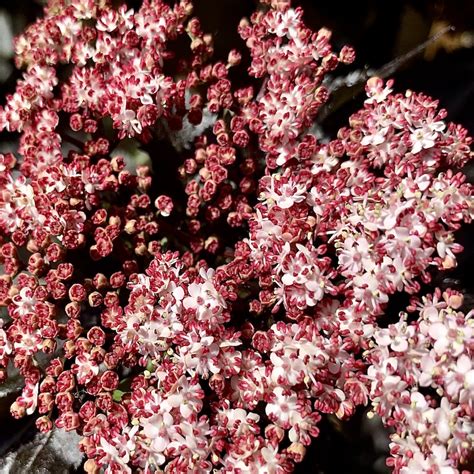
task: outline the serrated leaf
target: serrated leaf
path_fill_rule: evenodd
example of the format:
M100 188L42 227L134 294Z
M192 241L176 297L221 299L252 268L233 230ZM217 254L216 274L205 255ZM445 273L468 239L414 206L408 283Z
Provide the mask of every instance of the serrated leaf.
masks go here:
M10 452L0 459L0 474L48 474L52 473L59 474L68 474L79 467L82 461L83 453L79 451L78 443L81 438L76 432L68 432L58 429L54 429L46 434L38 433L31 442L22 445L16 450Z

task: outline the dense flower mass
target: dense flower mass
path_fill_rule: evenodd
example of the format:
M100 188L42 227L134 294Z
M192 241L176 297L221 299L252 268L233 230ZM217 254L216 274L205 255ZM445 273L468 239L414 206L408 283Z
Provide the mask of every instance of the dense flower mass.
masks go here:
M236 89L229 77L242 60L241 52L231 50L226 62L213 60L213 42L193 16L191 1L144 0L136 11L108 0L49 0L42 17L16 40L16 62L24 74L0 111L0 128L19 137L18 150L0 156L0 382L17 369L25 382L10 411L14 417L34 416L40 432L56 427L79 432L87 472L124 473L291 473L318 432L321 416L351 417L358 406L366 406L392 428L389 464L395 473L458 473L467 467L473 448L474 376L474 334L472 314L463 305L463 295L451 290L423 294L435 273L453 268L461 248L454 232L474 217L472 189L461 169L472 157L466 129L446 121L446 114L433 99L415 92L393 93L393 83L372 77L366 85L367 101L332 141L321 143L310 131L319 110L329 97L323 79L341 63L351 63L355 54L349 46L333 52L328 29L313 32L304 25L302 9L293 9L286 0L262 0L257 12L240 23L239 32L250 53L248 85ZM162 151L139 164L123 151L125 144ZM412 295L407 312L387 314L387 304L399 293Z
M372 362L366 374L371 381L370 393L375 411L384 421L395 429L390 447L392 456L388 463L401 473L420 472L429 472L437 469L441 472L455 472L452 460L467 461L472 447L474 403L474 373L472 347L473 331L472 314L465 315L458 311L463 302L463 297L456 292L448 291L442 294L439 290L414 304L411 309L419 311L419 317L413 324L407 324L407 314L401 314L400 321L386 328L377 330L374 339L376 344L369 352L368 359ZM432 388L434 392L424 396L424 388Z

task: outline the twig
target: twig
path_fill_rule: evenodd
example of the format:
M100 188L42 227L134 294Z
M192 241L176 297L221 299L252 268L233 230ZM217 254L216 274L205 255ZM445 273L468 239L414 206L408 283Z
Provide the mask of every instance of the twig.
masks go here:
M330 115L344 105L347 101L351 100L362 91L365 83L371 77L378 77L385 78L391 75L396 71L404 64L417 55L425 50L428 46L436 41L442 36L447 33L455 30L455 26L449 25L422 43L406 53L398 57L376 70L368 69L361 71L357 80L350 86L341 84L331 90L330 84L328 87L332 94L345 89L347 92L335 98L332 103L325 105L318 115L317 122L320 123Z
M380 68L371 75L378 77L385 78L390 75L394 73L399 67L417 55L422 52L430 45L438 40L442 36L447 33L455 30L455 26L450 25L438 31L439 32L432 36L422 43L406 53L396 58Z

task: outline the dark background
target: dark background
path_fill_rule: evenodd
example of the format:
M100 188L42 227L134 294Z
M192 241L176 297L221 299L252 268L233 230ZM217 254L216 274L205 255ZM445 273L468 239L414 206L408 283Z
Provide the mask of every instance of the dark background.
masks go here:
M356 62L340 72L342 77L355 70L379 71L388 64L389 76L395 78L395 90L411 89L424 92L439 99L441 106L448 110L448 120L463 124L474 135L474 0L358 0L350 2L332 0L306 1L293 2L303 7L307 25L315 29L325 26L333 31L333 43L336 50L346 43L354 46L357 54ZM369 421L361 410L352 420L343 423L327 416L321 423L322 436L313 443L304 462L298 466L297 473L339 474L388 472L384 461L387 450L387 435L376 421ZM201 18L203 29L214 35L216 56L224 59L231 48L246 48L235 31L241 17L251 15L257 2L250 0L195 0L195 14ZM13 68L10 37L19 33L41 13L42 5L34 0L4 1L0 2L0 104L6 94L13 91L20 73ZM322 113L321 127L324 134L333 136L339 127L346 124L349 114L361 107L363 100L363 81L348 87L337 88L330 103ZM465 247L457 268L448 275L450 285L465 291L468 304L473 305L474 281L469 276L469 267L473 264L472 225L459 231L458 239ZM23 421L9 423L4 415L4 406L0 403L0 453L32 432ZM406 55L444 28L450 26L453 30L434 41L417 54L407 59ZM0 150L12 147L11 138L0 134ZM474 175L472 166L465 170L472 183ZM138 6L140 1L129 1L129 5ZM438 283L448 285L446 278Z

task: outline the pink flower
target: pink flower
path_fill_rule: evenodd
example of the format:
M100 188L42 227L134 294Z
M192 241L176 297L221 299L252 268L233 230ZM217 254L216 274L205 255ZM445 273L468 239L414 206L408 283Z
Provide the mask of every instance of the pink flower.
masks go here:
M204 273L202 270L201 275L204 280L204 283L191 283L188 288L189 295L183 299L183 306L187 309L194 309L197 319L201 321L214 320L218 322L224 322L222 311L226 308L226 304L224 300L213 285L212 280L213 272Z
M299 412L299 405L296 393L290 390L286 390L281 387L275 387L271 402L267 404L265 411L267 415L270 419L284 428L288 428L299 420L300 417Z
M410 138L412 145L411 153L419 153L421 150L431 148L435 145L435 141L437 138L440 132L444 130L445 126L443 122L440 121L424 125L422 128L413 130L410 136Z
M49 0L42 15L15 42L15 61L22 75L0 109L0 127L16 137L16 151L0 157L0 385L19 373L25 387L10 408L13 417L40 414L37 425L42 432L56 427L79 432L88 472L209 472L289 473L302 459L314 436L325 436L321 413L345 419L362 404L391 428L390 465L398 472L457 472L471 455L474 374L472 313L463 313L463 295L450 289L422 295L439 272L457 266L457 229L474 218L472 188L460 170L472 157L467 130L447 122L436 101L418 92L394 93L393 81L373 77L366 84L367 100L335 136L321 143L318 112L327 102L337 65L354 60L353 48L332 49L330 30L311 31L304 23L303 10L291 8L289 0L263 0L255 13L239 23L238 31L248 49L248 87L236 87L231 70L244 56L239 50L215 59L213 40L192 13L192 1L145 0L133 10L113 2L88 0ZM405 313L391 314L403 299L409 301Z

